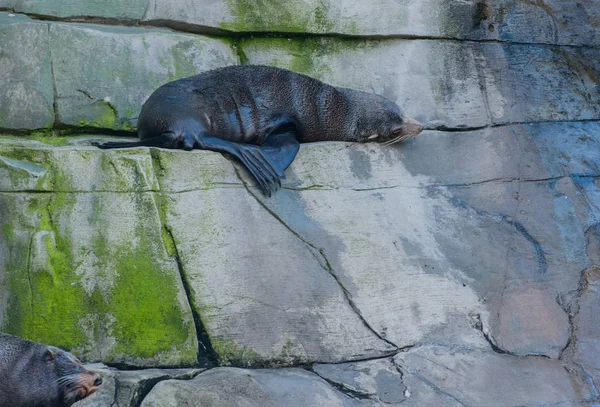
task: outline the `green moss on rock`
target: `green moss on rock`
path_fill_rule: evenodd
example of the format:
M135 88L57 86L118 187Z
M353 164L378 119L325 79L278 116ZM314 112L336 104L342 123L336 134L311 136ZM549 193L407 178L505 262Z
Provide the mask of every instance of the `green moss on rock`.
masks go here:
M234 16L234 21L221 23L220 28L240 32L267 31L297 33L326 33L334 30L336 23L330 19L328 2L321 0L317 0L309 2L291 2L283 0L268 1L264 0L227 0L231 15Z
M102 360L108 362L162 365L192 365L196 360L195 332L191 315L181 302L179 276L174 260L168 258L160 233L156 206L150 194L131 194L122 205L133 205L135 213L141 214L134 231L115 232L115 219L110 220L115 206L108 202L121 194L106 195L99 193L90 200L90 194L54 193L28 196L26 209L15 208L16 201L0 201L3 210L18 212L17 216L0 224L2 233L11 256L6 263L6 285L10 294L6 320L1 329L25 338L77 351L81 355L102 355ZM71 221L74 217L91 224L92 240L72 241L77 222ZM115 233L124 240L115 242ZM125 239L132 232L134 237ZM83 210L91 204L91 210ZM98 345L104 348L98 351Z

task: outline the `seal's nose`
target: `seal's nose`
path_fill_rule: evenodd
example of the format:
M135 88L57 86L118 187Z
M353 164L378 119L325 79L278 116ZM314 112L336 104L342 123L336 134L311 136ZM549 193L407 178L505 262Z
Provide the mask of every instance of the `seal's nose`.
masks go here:
M422 124L415 120L409 117L406 121L405 125L407 130L407 134L411 137L415 137L416 136L422 132L423 128Z

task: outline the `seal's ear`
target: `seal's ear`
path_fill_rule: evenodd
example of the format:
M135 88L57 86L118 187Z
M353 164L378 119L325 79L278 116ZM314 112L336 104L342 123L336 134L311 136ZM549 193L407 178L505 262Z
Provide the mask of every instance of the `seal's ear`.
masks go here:
M44 358L46 361L50 361L54 360L57 354L52 350L49 348L47 348L44 354Z

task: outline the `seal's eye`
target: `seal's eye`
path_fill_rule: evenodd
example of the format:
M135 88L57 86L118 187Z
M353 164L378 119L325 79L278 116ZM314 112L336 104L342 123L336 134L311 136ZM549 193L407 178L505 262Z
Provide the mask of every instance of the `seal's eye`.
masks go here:
M44 356L48 361L53 360L56 356L56 352L55 352L50 349L46 349L45 355Z

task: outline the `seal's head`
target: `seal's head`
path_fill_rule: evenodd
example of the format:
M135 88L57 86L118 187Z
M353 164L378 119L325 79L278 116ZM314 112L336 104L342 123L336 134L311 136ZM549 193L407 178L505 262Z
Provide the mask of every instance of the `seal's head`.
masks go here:
M60 397L65 405L70 406L74 403L92 394L97 391L102 383L102 380L99 375L84 368L81 362L75 356L70 353L54 347L48 346L44 353L44 361L49 368L55 369Z
M379 95L375 94L361 92L361 107L357 119L356 129L359 142L368 142L373 141L385 145L402 142L414 137L421 133L423 126L417 121L406 116L398 105L391 101Z
M70 353L55 347L22 339L8 334L0 333L0 406L40 406L69 407L77 401L83 399L96 391L103 382L99 375L84 368L82 364L75 356Z

